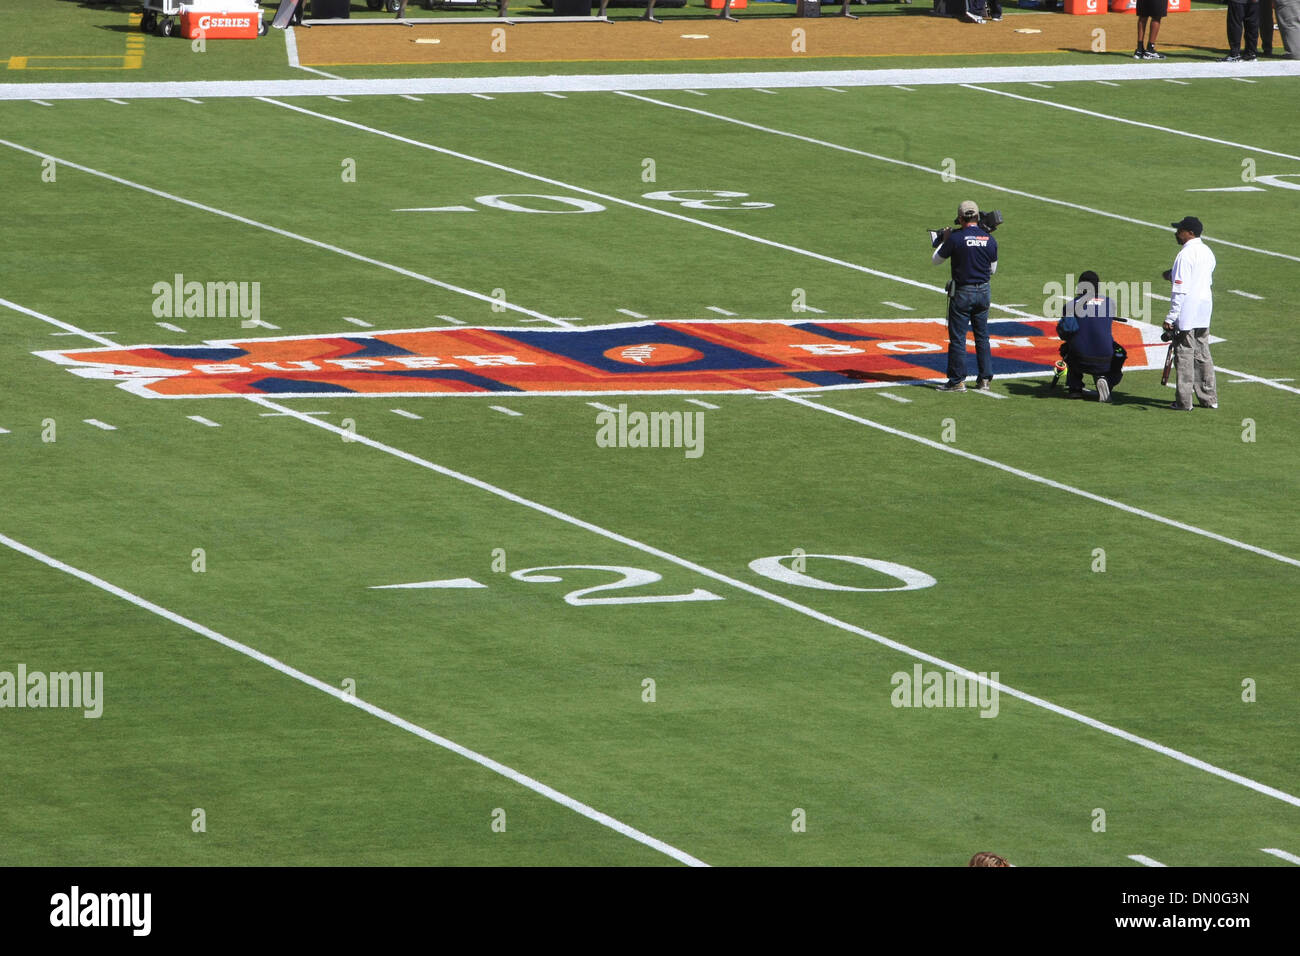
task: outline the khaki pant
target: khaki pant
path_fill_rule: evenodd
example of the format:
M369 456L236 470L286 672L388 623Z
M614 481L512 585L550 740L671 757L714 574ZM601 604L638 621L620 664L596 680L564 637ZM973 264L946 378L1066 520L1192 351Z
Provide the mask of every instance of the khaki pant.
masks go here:
M1209 328L1202 328L1175 332L1174 351L1176 370L1176 405L1187 410L1192 407L1193 396L1204 405L1217 405L1218 401L1214 368L1209 348Z

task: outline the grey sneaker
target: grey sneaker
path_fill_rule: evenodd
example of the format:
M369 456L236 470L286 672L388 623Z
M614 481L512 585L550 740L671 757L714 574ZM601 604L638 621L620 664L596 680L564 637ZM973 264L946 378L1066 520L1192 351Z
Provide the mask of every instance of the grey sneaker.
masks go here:
M1098 377L1095 382L1099 402L1108 404L1111 400L1111 391L1109 383L1104 377Z
M936 390L943 392L966 392L967 388L963 380L955 382L946 382L936 387Z
M978 378L975 386L976 390L983 391L990 391L990 379Z

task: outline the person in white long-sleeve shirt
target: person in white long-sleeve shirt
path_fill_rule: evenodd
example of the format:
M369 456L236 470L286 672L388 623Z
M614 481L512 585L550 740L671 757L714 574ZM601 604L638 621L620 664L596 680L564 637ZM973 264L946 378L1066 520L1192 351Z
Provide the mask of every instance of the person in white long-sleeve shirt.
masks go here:
M1177 410L1191 410L1193 394L1203 408L1218 408L1218 401L1214 368L1209 349L1209 329L1212 311L1212 278L1216 263L1214 253L1200 239L1204 227L1199 219L1189 216L1172 225L1181 248L1168 275L1171 280L1171 305L1163 327L1174 334L1174 352L1176 367L1176 400L1170 407Z

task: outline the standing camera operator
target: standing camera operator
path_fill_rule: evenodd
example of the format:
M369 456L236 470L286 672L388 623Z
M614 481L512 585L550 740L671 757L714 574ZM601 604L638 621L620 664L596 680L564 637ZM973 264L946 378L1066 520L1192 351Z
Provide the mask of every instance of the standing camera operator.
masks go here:
M948 315L949 344L946 383L937 387L939 391L966 392L966 338L968 327L974 332L978 369L977 389L987 392L992 377L990 348L987 325L990 296L989 280L997 267L997 241L979 223L980 211L973 201L963 201L959 206L955 224L958 228L947 227L936 235L932 263L939 266L946 259L950 259L952 280L949 284Z

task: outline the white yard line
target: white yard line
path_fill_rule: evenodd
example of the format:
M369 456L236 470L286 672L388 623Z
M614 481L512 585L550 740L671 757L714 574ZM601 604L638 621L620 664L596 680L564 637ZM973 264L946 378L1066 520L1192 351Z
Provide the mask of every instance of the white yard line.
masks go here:
M1230 289L1229 292L1249 299L1262 301L1264 297L1258 295L1235 289Z
M943 170L842 145L813 137L752 123L741 119L635 93L620 91L618 95L664 107L694 114L770 134L935 175L948 175L951 179L1008 194L1026 198L1165 232L1169 231L1168 224L1154 223L1103 210L1097 207L1044 196L1002 185L961 176L953 176ZM1206 235L1205 240L1222 245L1298 262L1300 257L1232 242ZM976 90L1012 96L1032 102L1045 102L996 90L986 90L980 87L968 87ZM1254 148L1241 146L1242 150Z
M523 413L507 408L500 406L489 406L490 409L510 416L518 417L523 415Z
M205 426L210 427L220 427L219 423L210 420L205 417L197 415L186 416L188 419Z
M715 306L710 306L705 309L721 315L731 317L736 316L737 313Z
M994 468L1027 480L1078 496L1140 517L1201 536L1260 556L1300 568L1300 560L1139 508L996 461L973 453L828 406L815 403L802 396L778 392L779 397L791 402L854 422L931 448Z
M606 412L616 412L617 410L607 405L597 402L586 402L590 406Z
M1166 868L1166 865L1150 857L1139 854L1128 855L1127 858L1148 867Z
M221 209L192 200L58 157L52 157L60 166L72 169L173 202L250 226L370 265L493 305L502 307L544 321L563 326L569 324L539 312L472 290L354 252L332 244L273 226ZM43 159L49 155L1 138L0 145ZM265 327L274 327L264 322Z
M522 773L318 679L279 660L85 571L74 567L0 533L0 543L50 567L73 576L131 604L269 667L291 678L475 763L595 822L687 865L700 866L708 865L689 854L628 825Z
M1207 136L1180 129L1140 121L1075 106L1014 93L1004 90L994 89L968 84L961 84L966 88L1072 112L1104 120L1138 127L1178 136L1230 147L1234 149L1299 161L1300 156L1266 149L1229 140ZM1176 79L1168 82L1181 82Z
M83 420L85 423L106 431L117 430L115 426L93 418Z
M94 333L82 330L70 324L27 308L4 298L0 298L0 305L10 309L37 319L65 330L69 333L79 335L107 347L120 348L120 344Z
M903 304L891 301L883 301L882 304L886 305L899 310L908 311L915 311L914 308Z
M698 399L685 399L686 402L708 409L712 409L716 410L720 406Z
M627 309L620 308L616 310L619 313L635 319L647 319L646 315Z
M362 444L443 476L466 484L521 506L637 550L781 606L818 621L859 636L988 687L1087 726L1293 806L1300 807L1300 798L1108 724L996 681L945 660L844 621L760 587L729 576L674 554L516 494L487 482L377 441L357 432L350 432L328 422L317 420L261 397L245 396L249 401Z
M351 323L360 327L372 328L373 324L355 317L344 317L344 321Z
M1269 854L1296 865L1300 865L1300 856L1288 852L1277 848L1263 848L1262 852Z
M899 403L909 403L913 400L882 391L876 391L874 394Z
M1243 372L1231 370L1220 366L1216 366L1217 372L1231 376L1236 376L1242 379L1296 394L1300 394L1300 388L1284 385L1280 381Z
M392 413L405 418L413 420L422 420L422 416L400 409L390 409Z

